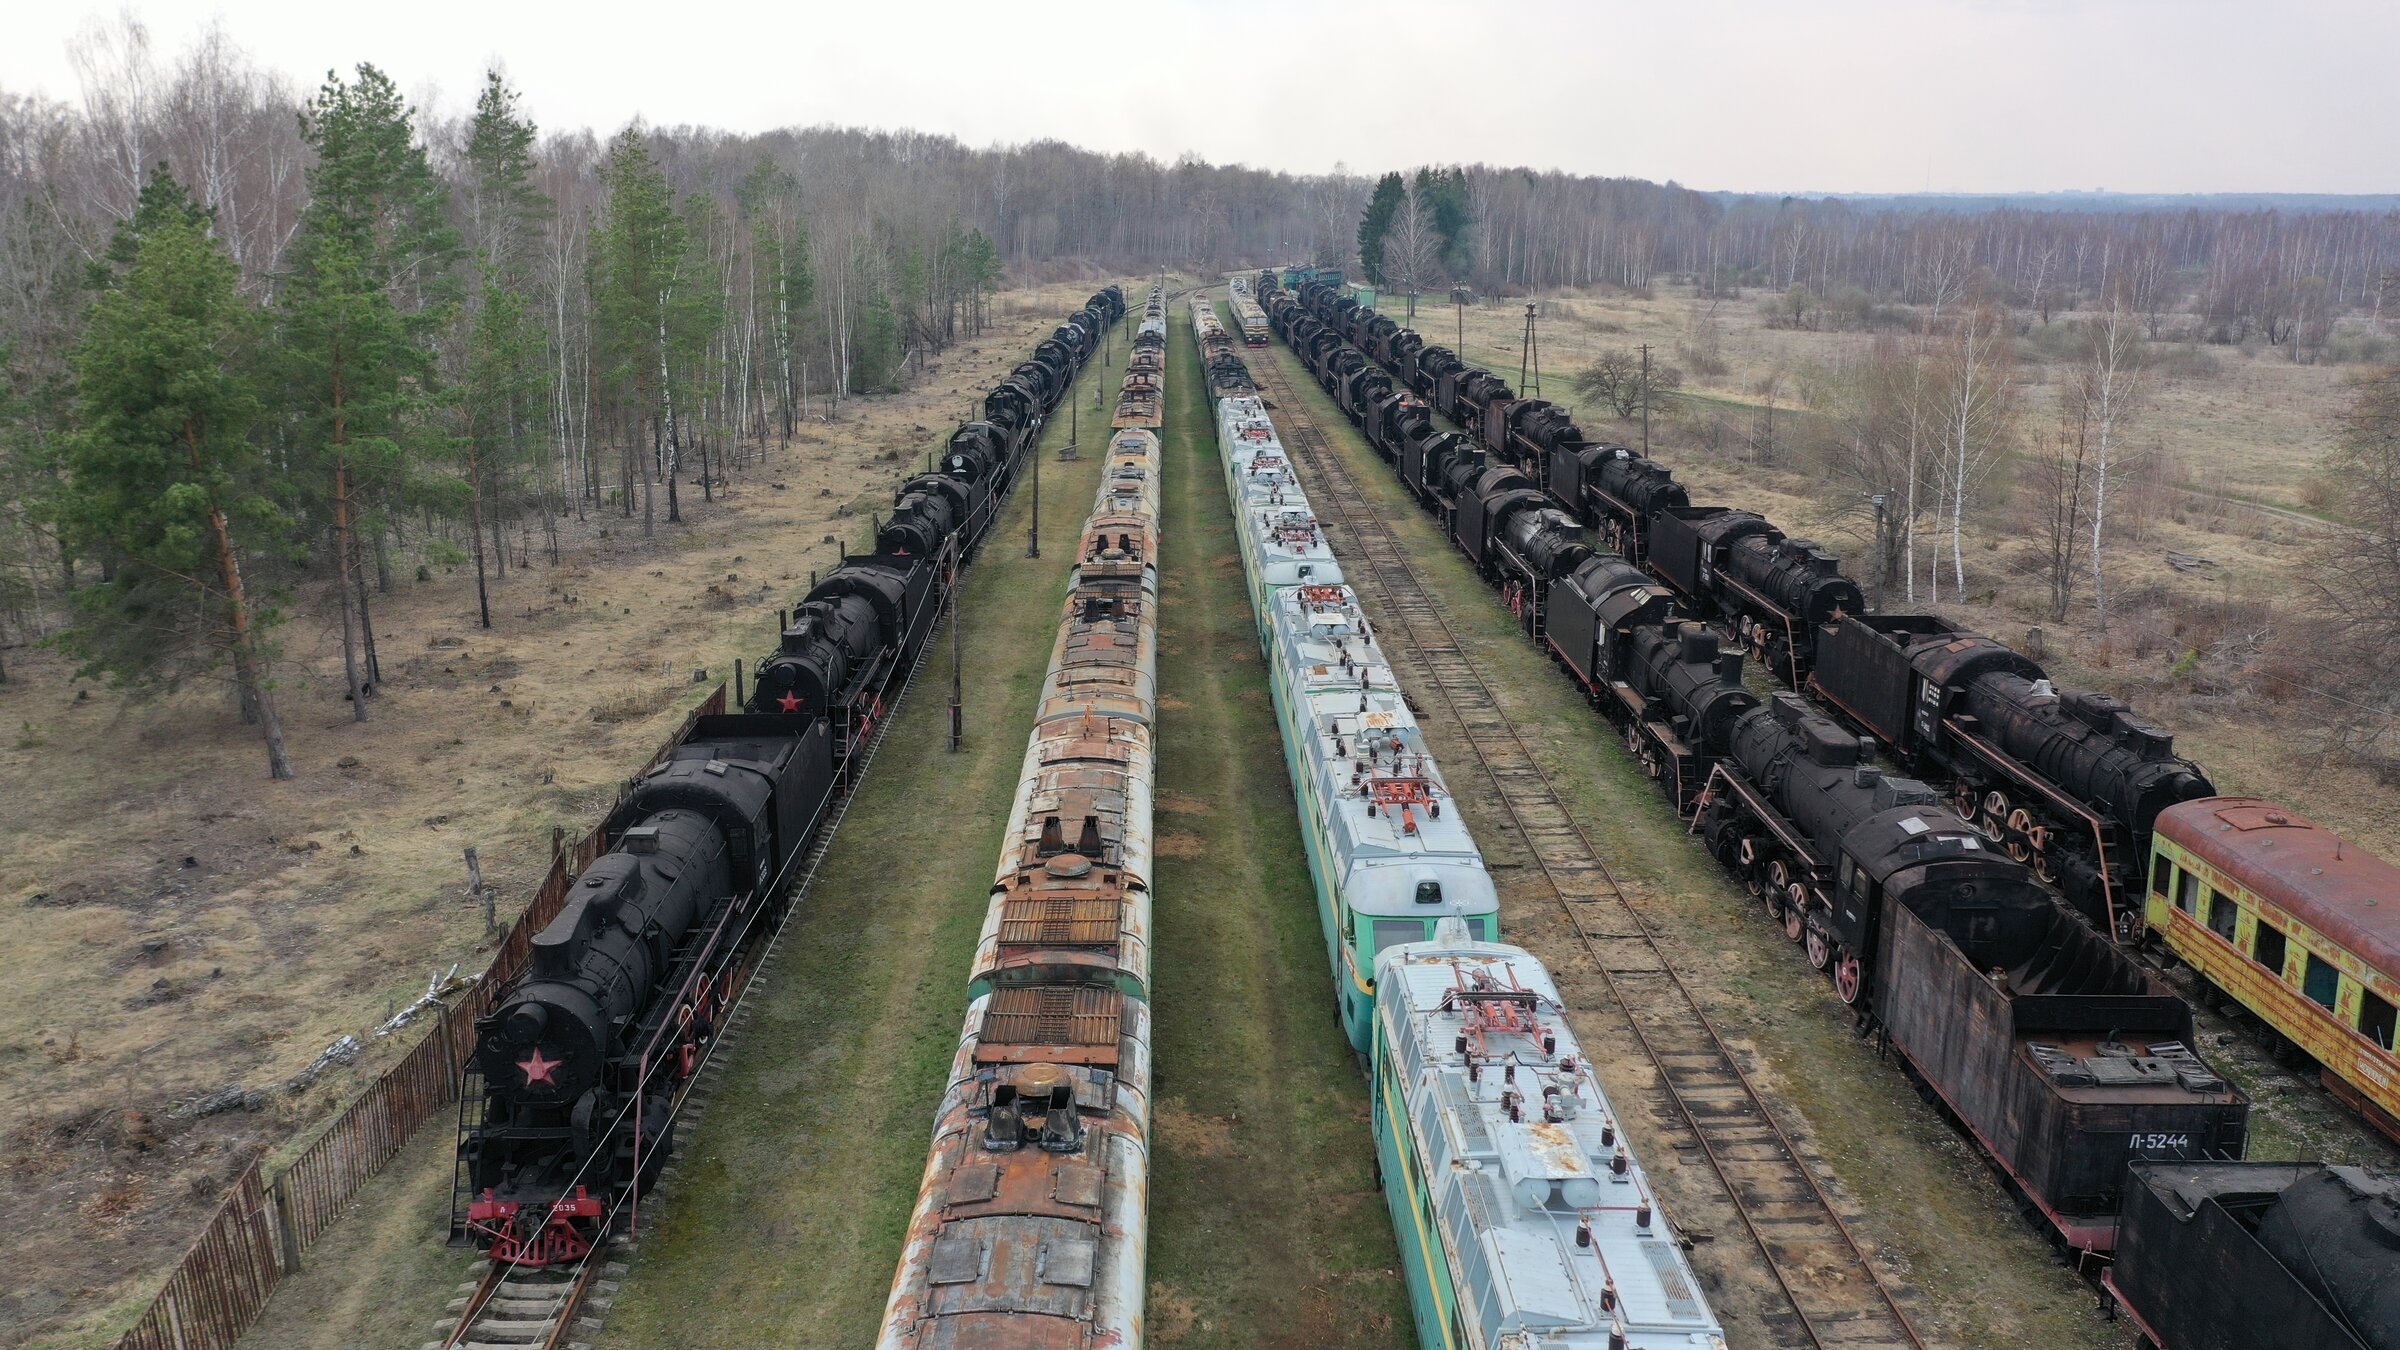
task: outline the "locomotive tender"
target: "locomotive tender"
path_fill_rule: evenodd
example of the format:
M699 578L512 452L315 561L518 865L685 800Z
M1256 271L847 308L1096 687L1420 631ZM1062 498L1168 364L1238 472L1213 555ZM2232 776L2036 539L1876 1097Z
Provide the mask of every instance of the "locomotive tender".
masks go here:
M1152 807L1156 744L1157 579L1161 457L1156 433L1132 427L1112 436L1095 504L1082 535L968 983L966 1017L878 1344L884 1350L1049 1349L1141 1344L1149 1166Z
M2118 1256L2103 1281L2153 1350L2400 1350L2400 1178L2326 1163L2136 1163L2127 1193Z
M905 484L875 556L851 561L811 590L775 655L761 665L759 694L745 713L704 716L622 798L603 827L612 849L577 876L559 914L532 938L529 963L477 1027L463 1092L451 1237L487 1248L495 1262L529 1266L579 1261L638 1212L638 1199L672 1154L674 1121L690 1082L747 978L758 941L782 915L790 885L886 698L898 696L928 635L941 596L990 517L975 506L997 498L1046 414L1125 303L1113 286L1099 293L986 400L987 420L959 429L978 453L936 490L917 479Z

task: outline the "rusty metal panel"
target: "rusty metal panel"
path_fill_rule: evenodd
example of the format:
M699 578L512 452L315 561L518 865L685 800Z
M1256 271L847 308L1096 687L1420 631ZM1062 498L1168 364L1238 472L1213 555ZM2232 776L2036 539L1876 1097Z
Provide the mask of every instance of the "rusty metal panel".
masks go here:
M1004 904L1000 941L1005 946L1111 946L1118 940L1121 899L1112 895L1074 896L1036 895L1012 898Z
M986 1007L977 1058L986 1060L1004 1058L1019 1047L1059 1047L1102 1052L1086 1062L1113 1063L1125 996L1110 988L1039 986L996 989Z

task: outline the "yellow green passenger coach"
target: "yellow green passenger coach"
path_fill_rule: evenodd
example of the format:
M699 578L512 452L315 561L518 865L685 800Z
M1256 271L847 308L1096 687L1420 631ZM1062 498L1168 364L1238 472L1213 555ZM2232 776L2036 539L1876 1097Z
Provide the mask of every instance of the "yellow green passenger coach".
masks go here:
M2400 1058L2393 1053L2400 1007L2400 869L2286 807L2251 797L2211 797L2178 804L2159 814L2145 911L2150 935L2201 977L2203 1000L2218 993L2254 1013L2288 1046L2322 1066L2324 1084L2388 1134L2400 1139Z

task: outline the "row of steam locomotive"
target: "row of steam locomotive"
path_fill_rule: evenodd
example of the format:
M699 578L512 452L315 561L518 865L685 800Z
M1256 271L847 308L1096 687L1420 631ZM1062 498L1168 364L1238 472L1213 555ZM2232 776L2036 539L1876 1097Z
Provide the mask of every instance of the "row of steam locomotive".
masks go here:
M1221 382L1211 360L1218 449L1336 991L1338 1017L1355 1052L1370 1059L1372 1134L1422 1350L1512 1346L1537 1327L1544 1346L1629 1350L1723 1350L1723 1336L1645 1172L1620 1134L1614 1109L1565 1021L1551 976L1531 953L1500 941L1498 891L1384 651L1327 543L1270 415L1247 379ZM1210 303L1194 299L1193 323L1203 354L1225 335Z
M1155 782L1157 619L1162 457L1156 428L1136 425L1112 433L1093 509L1083 529L970 974L965 1021L878 1343L882 1349L1139 1346L1144 1312L1151 1078L1152 795ZM1129 369L1127 379L1164 395L1164 362ZM1163 332L1165 293L1152 289L1141 330Z
M1555 585L1601 551L1671 592L1680 614L1712 624L1786 684L1812 692L1857 732L1877 736L1899 765L1942 788L1958 811L2112 933L2138 922L2141 874L2158 810L2214 792L2200 768L2173 753L2172 737L2106 694L2060 691L2034 661L1932 615L1868 617L1863 591L1816 542L1790 537L1757 514L1726 506L1695 506L1665 466L1626 447L1589 440L1561 406L1516 395L1506 383L1319 283L1269 301L1270 315L1416 496L1439 514L1463 550L1503 591L1529 635L1569 626L1568 661L1598 697L1608 677L1579 646L1590 615L1552 615ZM1466 429L1446 432L1437 417Z
M740 712L703 716L620 800L604 826L610 849L575 878L558 915L532 938L528 962L488 1015L479 1018L462 1101L451 1237L486 1248L495 1262L526 1266L581 1262L609 1232L624 1230L674 1147L674 1122L687 1090L788 901L792 882L841 793L851 789L880 722L907 684L950 589L988 531L1049 414L1127 305L1114 285L1094 295L985 398L983 417L956 429L937 469L903 483L871 555L845 559L792 609Z
M2189 1008L2098 934L2046 901L2047 882L2107 931L2135 908L2149 860L2146 920L2181 955L2205 922L2212 945L2252 954L2251 989L2214 977L2253 1009L2300 1003L2351 1051L2390 1056L2394 930L2372 908L2400 873L2255 798L2220 798L2160 732L2105 695L2059 693L2039 668L1999 644L1927 616L1861 616L1853 587L1817 547L1776 532L1724 508L1691 508L1663 466L1621 447L1589 444L1562 411L1530 399L1319 286L1300 301L1261 279L1278 330L1519 617L1620 729L1631 751L1845 999L1869 1011L1919 1082L1968 1128L2068 1245L2118 1257L2108 1283L2151 1340L2175 1348L2399 1346L2400 1185L2347 1168L2240 1163L2247 1104L2191 1053ZM1762 703L1741 683L1741 650L1719 650L1725 635L1824 701L1823 712L1786 693ZM1941 789L1874 766L1881 746ZM1477 434L1437 430L1436 411Z

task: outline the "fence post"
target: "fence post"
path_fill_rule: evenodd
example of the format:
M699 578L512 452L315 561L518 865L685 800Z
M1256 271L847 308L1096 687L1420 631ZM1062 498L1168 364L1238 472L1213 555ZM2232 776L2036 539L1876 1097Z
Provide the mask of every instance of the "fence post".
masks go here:
M269 1193L270 1204L265 1208L278 1249L281 1267L286 1275L300 1270L300 1252L297 1234L291 1220L289 1189L290 1171L277 1178Z

